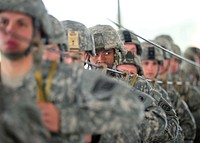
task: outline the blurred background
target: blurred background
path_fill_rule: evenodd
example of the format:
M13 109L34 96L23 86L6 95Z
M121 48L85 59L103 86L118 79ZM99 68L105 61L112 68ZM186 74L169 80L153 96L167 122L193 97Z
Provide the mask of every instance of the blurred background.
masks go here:
M147 39L152 39L156 36L160 34L168 34L174 39L175 43L181 47L182 52L189 46L196 46L200 47L200 21L199 16L200 10L197 0L139 0L120 0L120 10L121 24L125 27L133 31L139 35ZM43 0L48 10L48 12L56 17L60 20L73 20L81 22L88 27L93 26L97 24L107 24L112 25L116 29L118 28L106 19L108 18L114 21L118 22L118 0L55 0Z

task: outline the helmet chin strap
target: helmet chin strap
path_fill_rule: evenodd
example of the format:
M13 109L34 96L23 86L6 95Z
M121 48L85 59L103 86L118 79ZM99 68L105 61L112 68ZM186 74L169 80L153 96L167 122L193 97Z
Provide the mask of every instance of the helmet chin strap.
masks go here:
M24 57L25 57L30 53L32 48L29 46L29 48L24 51L20 53L9 53L1 52L3 56L13 61L21 59Z
M31 52L33 48L35 43L32 43L35 41L31 40L28 48L25 50L19 53L11 53L1 52L3 56L13 61L21 59L29 55ZM39 21L35 19L32 20L34 21L33 24L34 30L32 38L33 39L37 36L37 32L39 28ZM19 37L19 39L23 39L23 37ZM24 42L29 42L27 41L26 41Z

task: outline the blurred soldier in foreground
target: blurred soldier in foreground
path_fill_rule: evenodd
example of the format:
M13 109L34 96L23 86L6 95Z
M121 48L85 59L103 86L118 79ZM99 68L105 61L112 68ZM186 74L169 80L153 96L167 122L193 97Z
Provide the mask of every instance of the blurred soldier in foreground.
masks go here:
M27 96L27 94L26 90L21 89L17 91L4 86L0 83L0 117L1 115L0 124L0 142L3 143L45 143L49 142L50 136L48 132L44 127L39 111L35 103L31 101L31 97Z
M48 44L52 30L48 15L45 6L41 0L0 0L0 50L2 54L1 69L2 84L17 91L21 88L26 91L27 95L33 97L33 102L38 101L38 106L41 112L41 117L45 126L51 134L52 138L56 136L62 141L71 142L82 142L82 135L89 133L103 133L118 130L122 128L129 128L131 124L134 128L143 118L143 105L140 104L136 97L128 98L132 93L131 88L122 83L119 83L99 73L92 71L86 71L81 67L73 65L64 66L59 64L55 68L47 64L42 64L42 48L44 44Z

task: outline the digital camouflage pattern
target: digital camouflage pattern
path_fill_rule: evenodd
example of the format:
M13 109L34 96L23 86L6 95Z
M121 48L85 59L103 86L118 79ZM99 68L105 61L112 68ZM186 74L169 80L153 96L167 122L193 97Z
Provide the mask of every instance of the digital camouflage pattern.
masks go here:
M170 51L172 51L171 47L172 45L173 44L169 41L167 41L169 40L162 37L159 37L159 36L155 38L154 41L155 43ZM163 50L164 59L170 59L171 57L171 56L168 52L164 51Z
M118 33L117 32L112 26L108 25L96 25L94 26L89 28L94 38L95 48L96 51L103 50L114 49L115 51L115 62L116 66L120 61L123 61L124 57L124 56L126 53L126 51L122 42L119 37Z
M176 55L182 56L180 47L176 44L173 43L171 47L173 53L178 54ZM173 56L175 59L179 61L180 64L182 60L181 59L174 56Z
M133 65L137 67L137 73L140 75L144 74L143 73L141 65L141 62L138 56L135 54L129 51L128 51L126 55L125 56L124 60L119 63L119 65L128 64L129 65Z
M27 91L22 89L20 90L13 90L0 84L0 117L1 115L0 124L0 142L3 143L48 143L50 137L49 133L44 126L42 121L40 115L38 108L35 102L31 101L31 97L27 95ZM30 92L29 95L31 94Z
M181 125L182 131L180 132L182 132L184 136L183 137L185 141L190 141L194 140L194 139L196 135L196 126L194 118L191 113L187 105L180 97L179 93L177 92L173 86L173 82L164 83L164 81L161 85L167 92L175 109L178 116L180 127Z
M155 99L157 105L163 109L166 115L167 121L167 125L163 132L159 132L161 136L156 136L155 139L155 141L160 142L164 142L173 140L177 137L178 131L178 124L179 124L176 113L173 107L165 98L167 99L167 97L163 97L161 93L152 87L149 82L148 82L144 79L140 77L138 77L134 85L137 89L146 93Z
M38 27L39 25L42 32L42 36L43 38L47 38L47 36L50 36L52 32L51 27L48 16L47 11L44 4L42 0L7 0L0 0L0 11L10 11L17 12L29 15L34 18L37 22L35 20L35 23Z
M142 49L141 61L144 60L154 60L158 61L158 64L161 65L163 64L164 59L163 55L163 51L160 49L156 47L149 43L145 42L144 42L140 44L142 45L142 47L143 51Z
M182 106L187 106L192 114L192 117L188 120L194 120L195 123L192 124L196 124L192 126L194 127L191 126L186 129L188 136L188 140L194 140L195 136L195 131L190 131L195 129L195 125L196 127L196 137L198 138L200 132L197 131L200 129L198 122L200 118L199 113L200 109L198 105L200 104L200 100L199 95L200 97L200 92L197 86L191 85L188 80L187 82L186 75L182 70L180 70L175 73L176 74L170 75L170 80L174 81L174 86L176 90L177 90L181 97L186 103L188 105L184 105L186 104L184 102ZM191 116L186 114L187 116ZM187 117L186 117L184 118L189 118ZM189 112L188 114L190 114ZM184 129L183 131L185 131Z
M97 143L141 143L142 141L140 137L140 130L138 129L139 127L138 128L126 130L119 132L108 134L106 134L102 135L100 141Z
M64 20L66 21L62 21L62 23L64 27L67 38L67 40L69 44L70 51L81 51L92 52L90 53L95 54L94 41L92 36L88 28L83 24L79 22L70 20Z
M156 123L156 121L154 122L149 120L149 123L143 124L142 124L144 128L142 130L140 126L141 132L141 139L145 139L142 141L150 141L161 142L174 140L177 137L178 133L178 123L179 125L178 119L174 110L172 106L163 98L161 94L154 89L152 87L144 78L140 77L138 77L135 82L133 86L135 88L145 93L150 97L152 97L155 101L157 107L153 107L155 108L154 111L150 108L152 108L152 105L148 104L146 104L150 102L146 102L144 103L146 111L150 111L148 112L145 112L145 117L150 115L152 116L151 119L157 119L158 124L154 124ZM149 113L151 110L154 114L150 114ZM158 134L156 130L158 127L159 129ZM129 81L131 84L131 77ZM145 99L144 95L143 97L139 97ZM156 113L158 114L154 115L155 113ZM166 123L162 122L165 121ZM152 128L152 129L150 128L151 126ZM163 120L160 119L165 119ZM158 116L159 114L159 118ZM154 129L153 127L154 125Z
M142 49L140 41L138 39L133 33L126 30L124 30L120 29L119 31L118 29L118 33L122 42L125 44L127 43L128 44L135 44L137 49L137 55L141 55L142 53Z
M155 39L164 39L171 43L175 43L174 42L173 38L169 35L165 34L163 34L156 36Z
M181 66L181 68L184 72L186 75L186 80L190 82L191 85L192 83L192 85L200 87L200 68L197 67L190 64L186 62L183 62ZM189 47L185 50L184 55L184 57L195 62L195 55L199 55L198 54L200 55L200 49L196 47Z
M52 82L52 88L48 98L52 102L58 107L61 115L61 127L60 131L62 135L62 138L66 138L66 141L71 142L81 142L81 135L86 134L90 134L95 133L99 134L118 130L123 129L130 128L130 125L134 127L143 120L143 106L136 98L133 91L130 92L130 88L124 84L104 76L100 74L95 71L91 71L85 70L81 67L72 65L64 65L60 64L57 68L56 74ZM36 90L36 83L34 79L33 73L29 73L24 80L24 81L20 88L25 88L30 91L27 93L33 93L33 98L35 99L37 95ZM42 67L43 78L46 79L49 72L50 64L45 63Z
M49 40L49 44L58 44L64 46L66 52L67 51L68 51L67 47L68 48L67 40L64 28L60 21L58 19L51 15L49 15L49 19L50 19L52 25L52 29L51 38Z
M199 108L200 100L200 89L196 86L190 86L188 93L185 99L185 101L187 104L195 120L196 124L196 137L194 141L196 143L200 142L200 106Z

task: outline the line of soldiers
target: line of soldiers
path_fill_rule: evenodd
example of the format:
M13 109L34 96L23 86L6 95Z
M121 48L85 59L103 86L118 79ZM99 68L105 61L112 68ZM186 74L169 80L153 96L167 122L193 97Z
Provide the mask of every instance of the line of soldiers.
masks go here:
M0 0L0 48L1 54L0 103L0 142L9 143L93 143L191 143L200 141L200 128L198 123L200 116L199 98L200 90L199 69L186 63L180 64L180 60L150 44L145 42L141 43L133 33L129 31L121 29L117 31L112 27L108 25L97 25L88 28L83 24L79 22L70 20L60 21L48 14L42 0ZM180 48L175 44L170 36L166 35L155 36L154 42L171 51L177 54L181 54ZM200 55L200 49L192 47L187 50L184 56L199 63Z

